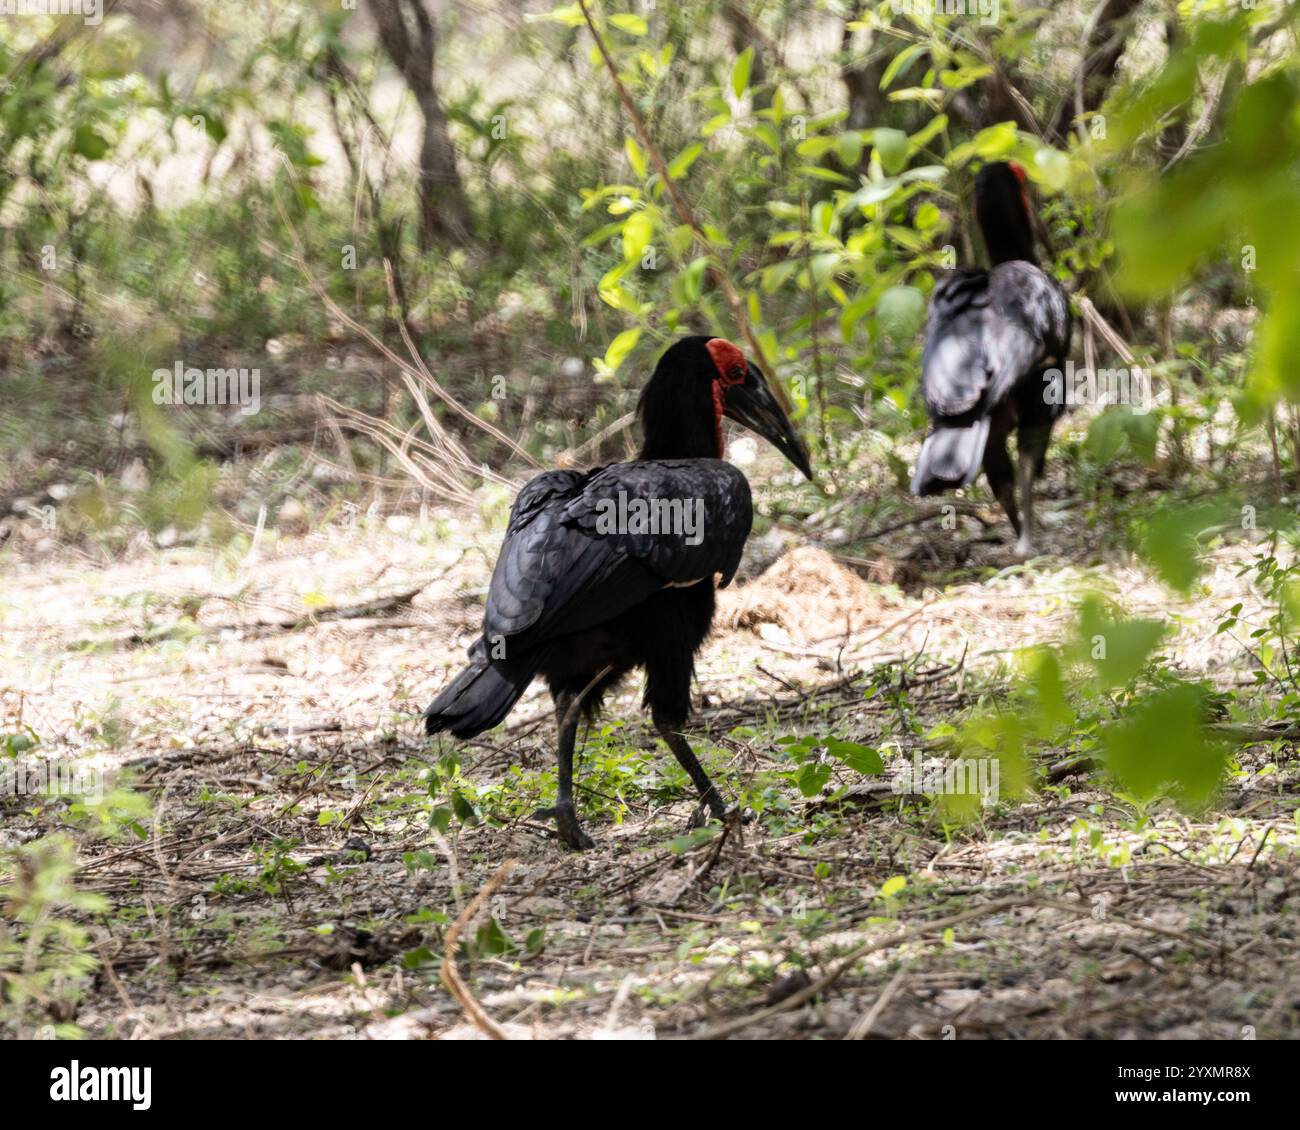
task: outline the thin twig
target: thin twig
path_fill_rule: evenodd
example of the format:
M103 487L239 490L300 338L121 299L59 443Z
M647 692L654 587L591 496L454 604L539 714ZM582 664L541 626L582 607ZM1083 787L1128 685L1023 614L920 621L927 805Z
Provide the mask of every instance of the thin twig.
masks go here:
M895 975L871 1007L850 1029L844 1039L856 1041L865 1039L880 1016L901 987L909 967L906 963L900 967Z
M455 963L455 952L462 931L483 904L498 888L512 869L518 864L518 860L508 858L498 869L449 929L446 936L444 958L441 968L441 978L448 989L461 1005L469 1019L482 1031L493 1039L506 1040L510 1038L506 1033L486 1012L460 976Z

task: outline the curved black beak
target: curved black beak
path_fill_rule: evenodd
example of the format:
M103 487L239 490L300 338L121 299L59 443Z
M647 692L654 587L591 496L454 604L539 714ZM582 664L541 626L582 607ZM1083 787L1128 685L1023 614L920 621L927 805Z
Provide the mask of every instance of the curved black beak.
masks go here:
M771 443L798 469L811 481L813 474L807 450L788 417L776 400L763 373L750 361L744 381L725 387L724 415L748 428Z

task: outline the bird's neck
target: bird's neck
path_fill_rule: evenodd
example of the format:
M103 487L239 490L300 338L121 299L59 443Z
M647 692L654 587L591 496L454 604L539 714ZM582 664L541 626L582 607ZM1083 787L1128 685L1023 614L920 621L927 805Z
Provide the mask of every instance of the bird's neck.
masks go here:
M685 459L722 458L723 452L720 399L703 390L698 392L693 388L689 396L684 396L672 402L656 399L643 407L644 440L639 459Z
M1014 260L1022 260L1038 266L1032 233L1029 229L1003 228L995 231L984 230L984 237L991 265L995 266L1002 263Z
M665 430L646 436L639 455L642 460L721 458L723 453L723 444L720 425L707 420L705 427L688 427L684 424L680 431L673 432Z
M982 233L990 261L993 266L1013 260L1023 260L1037 265L1033 233L1025 201L1012 194L1002 194L988 199L977 201L976 218Z

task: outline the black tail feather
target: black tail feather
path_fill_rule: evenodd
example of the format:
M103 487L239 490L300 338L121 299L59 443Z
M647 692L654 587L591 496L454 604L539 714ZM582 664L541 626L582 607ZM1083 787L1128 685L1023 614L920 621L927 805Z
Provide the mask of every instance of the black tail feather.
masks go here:
M924 442L911 483L912 493L919 495L929 495L968 485L977 477L982 466L990 425L989 417L981 417L963 426L940 426L931 431Z
M545 648L521 657L496 660L488 659L481 639L471 648L469 665L438 696L424 712L426 733L430 735L449 730L457 738L470 738L496 726L505 718L535 677L546 657Z

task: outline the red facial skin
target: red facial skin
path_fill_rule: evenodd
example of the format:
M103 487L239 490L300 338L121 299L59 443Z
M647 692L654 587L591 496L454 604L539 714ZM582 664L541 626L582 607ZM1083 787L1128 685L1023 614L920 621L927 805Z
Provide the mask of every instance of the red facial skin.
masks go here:
M717 373L712 382L712 392L715 416L718 457L722 459L725 455L722 424L724 409L725 387L740 383L746 378L747 366L743 354L735 345L721 338L713 338L706 343L706 348L712 357Z
M1009 166L1021 185L1021 198L1027 215L1030 215L1032 211L1027 189L1028 181L1026 171L1018 162L1009 162Z

